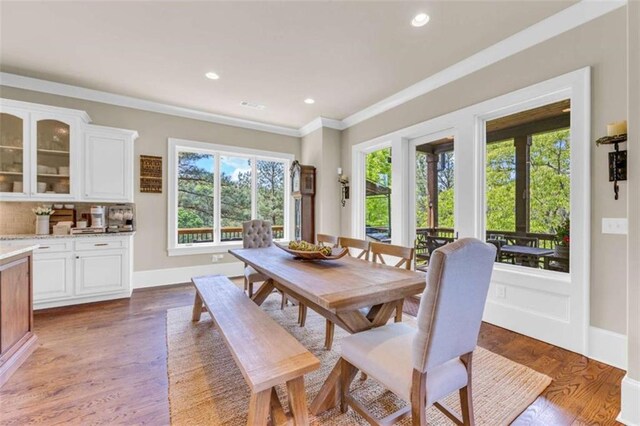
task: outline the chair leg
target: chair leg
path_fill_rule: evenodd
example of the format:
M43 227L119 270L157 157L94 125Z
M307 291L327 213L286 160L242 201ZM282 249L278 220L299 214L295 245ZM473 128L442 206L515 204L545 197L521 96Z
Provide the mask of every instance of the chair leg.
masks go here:
M357 373L358 369L346 360L342 358L340 360L340 372L341 376L340 385L340 405L342 414L348 412L348 399L350 386L356 373Z
M307 308L304 304L300 303L299 304L299 309L298 320L300 327L305 327L306 320L307 314Z
M244 291L246 292L248 289L248 279L245 275L244 280Z
M331 350L333 341L335 324L329 320L326 320L326 326L325 345L325 349L327 350Z
M248 294L249 298L252 298L253 296L253 282L248 282Z
M397 302L396 309L395 320L394 322L398 323L402 322L403 318L403 310L404 300L401 300Z
M464 426L471 426L475 425L473 408L472 389L472 353L469 353L461 356L461 360L465 365L468 377L467 386L459 390L462 417Z
M426 426L426 374L418 371L414 369L412 378L411 399L412 426Z

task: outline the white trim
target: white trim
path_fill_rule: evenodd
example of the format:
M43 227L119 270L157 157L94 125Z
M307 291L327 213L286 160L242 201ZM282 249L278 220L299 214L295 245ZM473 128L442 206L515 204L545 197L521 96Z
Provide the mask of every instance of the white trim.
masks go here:
M65 306L77 305L89 303L100 302L111 300L130 298L131 296L131 290L127 290L118 292L82 297L75 297L52 301L35 302L33 307L34 311Z
M616 420L628 426L640 426L640 381L630 378L628 374L623 378L621 385L621 411Z
M492 281L493 288L498 285L506 287L507 298L500 299L490 294L485 311L485 320L507 328L582 354L588 354L590 259L590 139L590 68L586 67L560 76L378 137L352 146L352 166L354 198L352 205L352 236L361 237L364 232L363 180L364 172L364 154L401 139L400 150L409 150L415 138L423 138L445 129L452 129L454 134L456 193L456 230L461 237L468 236L484 239L484 191L485 147L484 120L506 115L569 98L571 102L571 136L573 141L584 141L571 146L571 218L576 240L571 247L572 264L570 274L504 265L495 265ZM394 214L409 218L411 226L415 223L412 202L392 206ZM403 182L393 182L395 188L409 187L409 177ZM408 161L414 161L413 156L407 155ZM407 164L406 169L410 171L411 165Z
M219 241L220 217L220 188L219 181L221 156L239 156L252 158L254 163L260 160L285 162L284 179L284 209L283 213L284 225L284 240L288 240L293 226L290 213L290 199L287 192L290 186L288 169L295 156L287 153L268 151L174 138L168 138L168 180L167 184L168 192L167 206L168 210L167 230L168 234L167 243L167 251L169 256L176 256L198 254L221 253L233 248L240 248L241 244L234 242L223 242ZM214 189L216 193L214 197L214 224L214 242L183 245L178 245L176 234L177 224L177 152L198 152L214 156ZM256 192L256 165L252 164L252 218L257 218L257 205L253 196Z
M459 79L586 23L615 10L627 4L627 0L615 0L603 1L583 0L529 27L442 70L372 105L341 120L318 117L298 129L218 114L116 94L4 72L0 72L0 85L85 100L210 122L295 137L302 137L322 127L343 130Z
M243 263L235 261L234 262L214 263L187 267L136 271L133 274L133 288L135 289L177 284L190 282L192 277L206 275L224 275L228 277L235 277L243 275Z
M627 336L607 330L591 326L589 329L589 346L588 357L623 370L627 370Z
M85 100L170 115L193 119L237 127L296 137L301 136L298 129L218 114L127 96L70 85L3 72L0 72L0 85Z
M468 75L568 31L619 8L627 4L627 0L597 1L583 0L497 43L474 54L461 61L406 88L342 120L344 128L348 128L409 101Z

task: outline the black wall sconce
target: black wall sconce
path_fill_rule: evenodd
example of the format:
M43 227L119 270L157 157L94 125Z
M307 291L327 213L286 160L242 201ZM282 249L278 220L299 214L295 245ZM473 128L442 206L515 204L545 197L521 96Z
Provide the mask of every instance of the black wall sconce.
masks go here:
M349 197L349 180L347 176L346 176L342 173L343 171L341 167L340 166L337 170L338 176L338 182L340 183L341 187L341 203L342 207L345 207L346 201Z
M607 127L608 136L600 138L596 141L596 146L605 145L614 145L615 151L609 153L608 157L609 169L609 181L614 183L614 197L617 201L619 197L619 188L618 181L627 181L627 150L619 150L619 144L627 142L627 130L626 121L609 124Z

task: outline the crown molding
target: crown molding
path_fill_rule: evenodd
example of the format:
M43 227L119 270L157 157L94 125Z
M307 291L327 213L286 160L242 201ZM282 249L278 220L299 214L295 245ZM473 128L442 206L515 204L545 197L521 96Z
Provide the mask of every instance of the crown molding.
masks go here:
M202 111L65 84L7 73L0 71L0 85L109 104L243 128L296 137L303 137L322 127L343 130L348 128L468 75L577 27L626 5L628 0L583 0L491 46L376 103L341 120L318 117L298 129Z
M543 42L586 23L626 5L628 0L610 0L606 1L590 0L583 0L575 4L467 58L364 109L342 120L344 128L348 128L452 82Z
M130 108L176 116L243 128L296 137L301 135L298 129L249 120L187 108L126 96L50 81L23 76L4 72L0 72L0 85L85 100L120 106Z

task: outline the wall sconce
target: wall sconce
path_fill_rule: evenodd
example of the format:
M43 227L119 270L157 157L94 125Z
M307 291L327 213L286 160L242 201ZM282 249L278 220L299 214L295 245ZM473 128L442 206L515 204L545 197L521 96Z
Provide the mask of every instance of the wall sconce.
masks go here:
M619 150L619 144L627 141L627 121L621 121L607 125L607 136L600 138L596 141L596 145L614 145L615 151L609 153L608 162L609 160L609 181L614 183L614 197L617 201L619 197L619 188L618 181L627 181L627 150Z
M349 197L349 180L347 176L346 176L342 173L343 171L341 167L340 166L337 170L338 176L338 182L340 183L341 187L341 203L342 207L345 207L346 201Z

